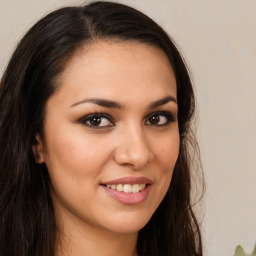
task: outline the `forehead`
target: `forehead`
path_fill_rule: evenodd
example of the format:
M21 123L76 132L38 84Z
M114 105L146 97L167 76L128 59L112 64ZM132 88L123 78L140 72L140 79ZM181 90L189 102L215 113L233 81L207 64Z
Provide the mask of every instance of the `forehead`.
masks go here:
M167 56L160 48L142 43L136 42L119 42L99 41L85 46L77 52L68 64L61 76L59 93L65 92L77 100L81 100L85 97L95 97L110 98L114 100L120 100L120 95L124 99L130 100L139 96L144 98L143 95L154 100L156 96L161 98L167 94L171 94L176 97L176 80L170 63Z

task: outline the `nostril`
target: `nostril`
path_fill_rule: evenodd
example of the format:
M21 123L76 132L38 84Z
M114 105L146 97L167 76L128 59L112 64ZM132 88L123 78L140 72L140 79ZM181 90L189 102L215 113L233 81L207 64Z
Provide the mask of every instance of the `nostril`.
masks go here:
M138 132L136 133L129 133L127 136L120 138L119 143L114 153L114 158L115 162L122 166L131 166L135 169L140 169L144 167L146 165L153 159L153 155L145 139L142 134L139 137Z

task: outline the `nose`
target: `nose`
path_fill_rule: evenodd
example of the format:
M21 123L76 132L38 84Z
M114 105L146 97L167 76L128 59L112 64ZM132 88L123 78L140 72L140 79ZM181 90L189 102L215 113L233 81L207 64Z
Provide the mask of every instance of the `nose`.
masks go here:
M118 139L118 144L116 149L114 153L114 161L118 164L124 166L130 166L134 169L141 169L146 166L149 162L153 160L154 157L142 128L136 127L130 127L130 128L120 132Z

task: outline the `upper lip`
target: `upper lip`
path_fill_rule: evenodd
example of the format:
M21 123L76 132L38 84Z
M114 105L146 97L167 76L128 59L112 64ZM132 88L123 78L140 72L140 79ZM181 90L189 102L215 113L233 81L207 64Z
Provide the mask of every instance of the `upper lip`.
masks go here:
M113 180L102 183L102 185L107 185L124 184L132 184L130 185L139 184L152 184L153 182L152 180L146 177L122 177L124 178L120 178Z

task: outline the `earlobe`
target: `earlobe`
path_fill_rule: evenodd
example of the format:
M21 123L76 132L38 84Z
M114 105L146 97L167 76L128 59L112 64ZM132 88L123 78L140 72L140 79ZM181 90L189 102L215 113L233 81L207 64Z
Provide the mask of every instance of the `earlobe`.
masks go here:
M41 164L45 162L44 159L44 149L42 140L39 134L37 134L35 138L36 140L36 144L32 145L32 149L35 159L35 160L37 164Z

